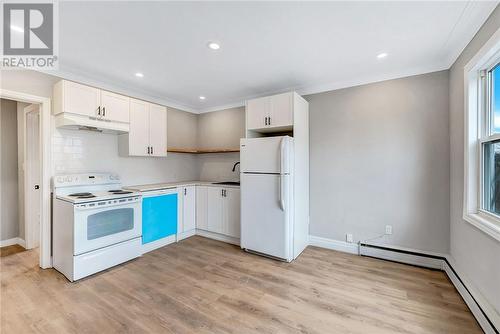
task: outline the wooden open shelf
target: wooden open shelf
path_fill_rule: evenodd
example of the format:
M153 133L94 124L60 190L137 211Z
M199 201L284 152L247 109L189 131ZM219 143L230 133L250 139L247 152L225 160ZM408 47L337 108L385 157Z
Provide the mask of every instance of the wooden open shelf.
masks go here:
M168 147L167 152L176 153L181 153L198 154L219 153L227 153L240 152L240 148L228 149L223 148L217 149L199 149L179 148L169 148Z

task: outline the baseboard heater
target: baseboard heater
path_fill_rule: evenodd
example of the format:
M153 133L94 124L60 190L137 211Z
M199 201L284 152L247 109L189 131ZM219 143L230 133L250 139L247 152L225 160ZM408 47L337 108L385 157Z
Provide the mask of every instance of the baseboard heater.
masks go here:
M498 329L490 319L481 306L477 301L446 257L442 256L423 253L364 243L359 243L359 255L417 266L444 271L462 296L467 305L484 331L490 333L500 334ZM446 265L450 270L444 270ZM473 304L469 304L471 300Z

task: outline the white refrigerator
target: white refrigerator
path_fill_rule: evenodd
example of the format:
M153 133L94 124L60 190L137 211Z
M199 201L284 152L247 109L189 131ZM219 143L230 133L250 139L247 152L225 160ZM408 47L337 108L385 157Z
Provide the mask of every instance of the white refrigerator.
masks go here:
M240 140L241 179L241 249L289 262L294 259L294 228L293 163L293 138L285 136L277 137L249 138Z

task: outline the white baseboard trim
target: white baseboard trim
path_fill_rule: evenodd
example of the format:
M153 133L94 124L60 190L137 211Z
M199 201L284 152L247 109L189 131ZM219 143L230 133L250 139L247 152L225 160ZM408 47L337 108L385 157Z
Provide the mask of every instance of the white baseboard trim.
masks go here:
M500 316L491 305L483 296L457 268L456 264L452 257L446 254L427 252L413 249L376 244L365 245L361 244L360 249L360 255L373 257L398 262L441 270L447 274L450 280L458 291L485 333L490 334L499 334L500 324ZM356 244L325 238L314 236L310 236L310 245L358 255Z
M178 233L177 236L177 241L181 241L182 240L190 237L196 235L196 229L192 229L192 230L184 232Z
M25 240L18 237L15 238L13 238L5 240L0 241L0 247L4 247L9 246L16 245L16 244L21 246L26 249L26 245Z
M198 229L196 229L196 235L199 235L208 238L228 243L240 246L240 239L216 233Z
M320 237L314 236L309 236L309 245L327 249L339 251L352 254L358 254L358 245L354 243L350 243L342 241Z
M143 254L168 245L177 241L177 238L175 234L152 242L150 242L142 245L142 254Z

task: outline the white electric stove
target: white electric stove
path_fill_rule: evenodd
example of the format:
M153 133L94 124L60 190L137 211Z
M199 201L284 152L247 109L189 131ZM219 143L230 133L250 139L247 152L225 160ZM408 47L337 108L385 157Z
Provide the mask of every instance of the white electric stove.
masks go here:
M135 258L141 255L142 218L141 193L123 189L119 175L104 173L58 175L53 178L53 266L67 277L71 282Z

